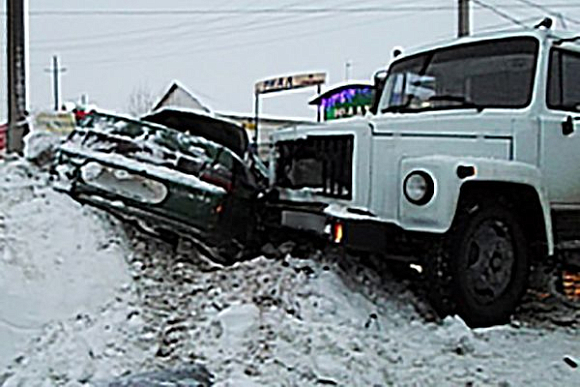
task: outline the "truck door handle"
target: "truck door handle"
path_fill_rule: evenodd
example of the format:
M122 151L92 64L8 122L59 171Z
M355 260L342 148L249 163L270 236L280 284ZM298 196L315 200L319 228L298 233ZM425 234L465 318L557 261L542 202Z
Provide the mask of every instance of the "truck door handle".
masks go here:
M578 117L573 118L572 116L568 116L564 122L562 122L562 133L564 136L568 136L572 134L574 131L574 121L579 119L578 118Z

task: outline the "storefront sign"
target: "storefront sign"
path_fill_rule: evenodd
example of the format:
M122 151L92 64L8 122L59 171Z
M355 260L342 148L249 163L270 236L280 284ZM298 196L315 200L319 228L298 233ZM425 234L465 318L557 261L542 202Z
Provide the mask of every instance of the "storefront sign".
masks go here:
M321 99L320 103L324 112L324 120L331 120L355 116L359 115L364 116L371 107L373 102L373 97L374 89L369 86L365 87L352 87L341 90L333 94L327 96Z
M307 74L303 74L280 77L270 79L257 82L255 85L255 94L263 94L267 93L300 88L324 84L326 81L326 73L311 73Z

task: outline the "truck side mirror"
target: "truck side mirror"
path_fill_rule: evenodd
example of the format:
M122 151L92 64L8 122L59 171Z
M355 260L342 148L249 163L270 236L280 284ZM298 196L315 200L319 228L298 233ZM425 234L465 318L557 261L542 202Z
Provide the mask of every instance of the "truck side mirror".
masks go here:
M568 136L572 134L574 131L574 121L572 117L573 116L568 116L564 122L562 122L562 133L564 136Z
M387 74L387 70L381 70L376 72L373 78L373 99L371 108L369 110L372 114L376 115L378 111L379 102L383 91L386 80Z

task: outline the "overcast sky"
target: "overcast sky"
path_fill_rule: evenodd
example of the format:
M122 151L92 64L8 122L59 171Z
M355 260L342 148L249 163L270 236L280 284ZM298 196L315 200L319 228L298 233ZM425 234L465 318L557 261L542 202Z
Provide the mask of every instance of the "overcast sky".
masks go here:
M251 112L253 108L253 86L255 81L273 76L312 71L327 71L329 85L346 80L346 62L351 62L349 79L369 80L376 70L387 65L394 46L410 47L452 38L456 35L457 21L456 0L212 0L103 0L97 1L61 0L30 0L30 106L33 111L52 108L52 79L45 69L50 68L52 55L57 54L66 71L61 78L63 100L75 101L86 92L92 101L105 108L123 112L127 110L131 93L140 87L160 95L174 79L179 80L215 111ZM539 4L565 16L569 30L580 31L580 1L564 0L472 0L472 30L476 32L493 28L510 28L516 25L497 13L533 25L548 13L532 5ZM307 89L299 93L279 94L264 99L263 112L269 115L315 117L315 113L306 103L314 94L314 90ZM6 61L4 32L1 66L3 72L0 117L6 119ZM5 32L6 0L2 0L2 28ZM287 10L313 8L325 12L308 13ZM480 4L497 8L495 13ZM112 14L94 11L123 11ZM342 12L354 7L358 11Z

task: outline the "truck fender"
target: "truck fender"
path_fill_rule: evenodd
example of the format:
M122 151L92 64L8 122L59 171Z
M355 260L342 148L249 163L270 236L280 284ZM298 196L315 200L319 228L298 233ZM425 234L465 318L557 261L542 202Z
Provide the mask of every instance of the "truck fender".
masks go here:
M475 182L488 183L503 183L523 186L533 189L537 195L542 212L547 244L548 254L552 255L554 251L554 243L549 201L543 188L541 172L537 167L516 161L486 158L443 156L436 155L430 156L402 158L399 173L400 189L398 215L398 223L403 229L411 231L437 233L443 233L449 230L453 221L457 208L462 187L467 184ZM432 199L425 204L414 204L406 198L404 191L407 177L416 172L427 174L433 181Z

